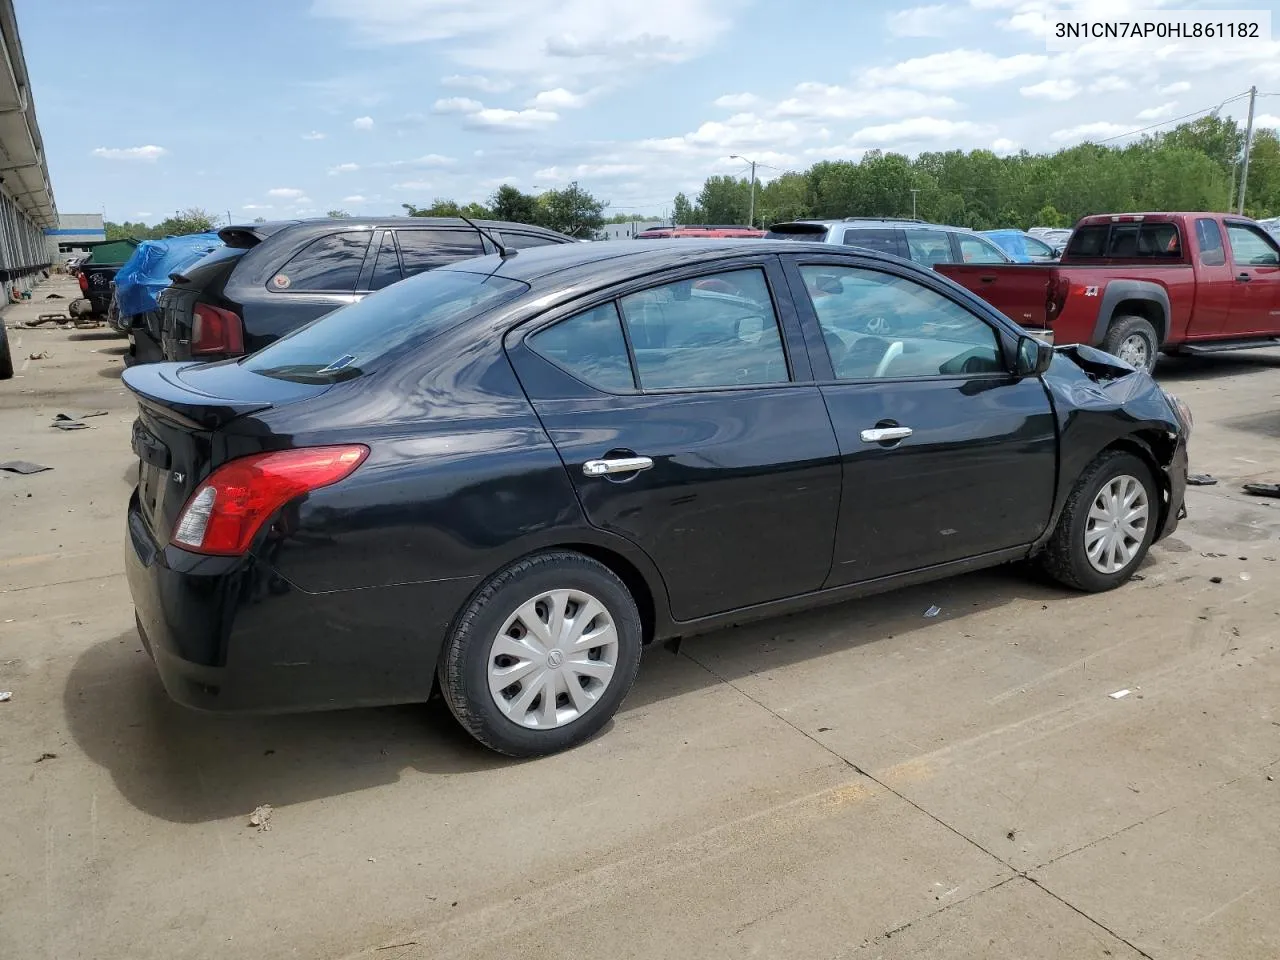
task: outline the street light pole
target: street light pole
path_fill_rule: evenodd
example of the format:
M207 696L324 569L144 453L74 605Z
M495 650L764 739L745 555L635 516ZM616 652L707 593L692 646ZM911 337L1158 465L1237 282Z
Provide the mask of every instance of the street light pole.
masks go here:
M1251 86L1249 93L1250 95L1241 171L1237 213L1243 216L1245 207L1254 118L1257 90L1256 86Z
M911 188L910 192L912 196L912 218L913 220L917 219L917 197L919 190L918 188Z
M739 155L731 155L729 159L738 159L750 164L751 171L750 176L750 198L748 226L754 228L754 196L756 180L756 161L750 160Z

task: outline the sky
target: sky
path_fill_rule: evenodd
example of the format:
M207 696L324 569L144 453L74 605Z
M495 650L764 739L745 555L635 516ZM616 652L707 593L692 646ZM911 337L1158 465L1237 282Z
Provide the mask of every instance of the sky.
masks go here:
M1256 84L1263 93L1280 93L1280 39L1242 48L1095 41L1068 51L1046 49L1045 12L1065 6L1048 0L960 0L930 4L884 0L234 0L198 4L168 0L16 0L18 19L57 205L63 213L104 212L109 219L155 221L193 205L235 221L321 215L336 207L357 214L399 213L401 203L427 204L436 198L483 201L504 181L531 193L577 181L620 213L665 213L678 190L695 194L707 175L747 173L744 157L757 161L762 179L825 159L857 160L868 148L906 152L984 148L1000 153L1050 151L1091 139L1122 143L1141 128L1163 129L1179 116L1208 110ZM1078 0L1067 5L1085 14L1114 16L1155 7L1271 10L1280 32L1280 0ZM1280 95L1258 99L1258 125L1280 127ZM1236 98L1221 110L1242 120L1248 103Z

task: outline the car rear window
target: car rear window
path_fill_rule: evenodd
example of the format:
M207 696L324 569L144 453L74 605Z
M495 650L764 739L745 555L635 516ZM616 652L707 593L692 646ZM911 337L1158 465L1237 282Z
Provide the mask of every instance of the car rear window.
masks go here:
M842 239L843 244L856 246L896 256L901 256L902 252L898 242L897 230L889 229L877 229L857 228L845 230Z
M370 231L347 231L318 238L305 247L271 278L268 287L274 293L321 292L350 293L354 291L371 238Z
M1155 259L1178 260L1182 258L1182 243L1176 224L1169 222L1122 222L1084 226L1074 232L1068 245L1067 256L1073 258L1116 259Z
M410 341L423 341L437 335L482 312L514 298L529 289L526 283L492 275L451 270L424 272L321 317L241 361L246 368L261 375L305 383L327 383L351 379L374 370Z

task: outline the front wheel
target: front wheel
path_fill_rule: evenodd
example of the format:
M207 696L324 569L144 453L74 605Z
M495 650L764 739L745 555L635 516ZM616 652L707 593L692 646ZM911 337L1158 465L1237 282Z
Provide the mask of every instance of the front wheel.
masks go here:
M1069 497L1053 534L1039 561L1047 573L1066 586L1089 592L1101 592L1115 588L1131 577L1142 563L1155 536L1160 517L1161 496L1151 470L1145 462L1133 454L1121 451L1108 451L1099 456L1083 473Z
M638 670L642 644L642 628L635 601L621 580L602 564L581 554L567 551L534 555L511 565L491 578L476 594L458 618L442 652L438 672L443 696L455 717L477 740L497 752L516 757L546 755L577 745L594 735L610 720L629 691Z
M1131 315L1118 317L1113 320L1100 348L1126 362L1138 369L1150 373L1154 370L1159 351L1159 338L1153 325L1142 316Z

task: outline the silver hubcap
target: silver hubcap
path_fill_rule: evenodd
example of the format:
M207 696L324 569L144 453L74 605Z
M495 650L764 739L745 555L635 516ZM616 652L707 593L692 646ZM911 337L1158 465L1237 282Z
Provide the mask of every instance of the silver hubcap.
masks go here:
M1132 334L1122 342L1117 352L1117 356L1121 359L1140 370L1146 369L1150 355L1149 346L1145 338L1138 334Z
M605 605L589 594L572 588L543 592L524 603L508 618L492 643L488 661L489 690L498 708L514 722L531 729L548 729L571 723L594 707L610 684L616 668L619 644L616 626Z
M1149 518L1149 505L1146 490L1136 478L1125 475L1113 479L1099 491L1089 512L1085 532L1085 546L1089 561L1096 570L1105 574L1114 574L1129 565L1136 556L1145 536Z

